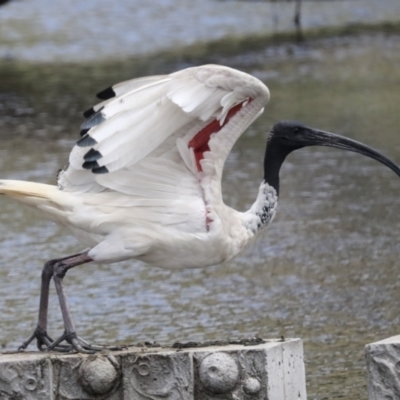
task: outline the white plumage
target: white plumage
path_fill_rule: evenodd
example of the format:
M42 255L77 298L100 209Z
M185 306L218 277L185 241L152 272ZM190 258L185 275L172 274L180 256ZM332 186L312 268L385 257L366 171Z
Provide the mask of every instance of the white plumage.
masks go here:
M233 145L250 123L259 115L269 98L269 91L259 80L244 73L222 66L208 65L191 68L168 75L141 78L123 82L112 87L115 96L93 107L92 113L82 125L84 137L73 148L69 158L69 166L59 174L58 187L24 182L1 181L0 191L42 211L51 219L65 226L86 246L90 247L89 257L98 262L111 262L134 258L159 266L168 268L201 267L220 263L233 257L244 248L255 232L250 226L248 213L239 213L223 204L221 192L221 180L223 165ZM264 202L263 195L258 201Z
M236 256L256 234L271 222L276 212L279 190L279 170L287 155L306 146L321 145L354 151L375 159L389 167L400 177L400 168L380 153L363 144L341 136L307 127L297 122L285 121L275 124L267 142L264 163L264 178L254 205L245 213L238 212L223 204L221 189L222 170L227 157L237 139L262 112L269 99L269 91L265 85L253 77L223 66L207 65L177 72L170 75L149 77L123 82L101 92L98 96L105 100L84 114L87 118L81 127L82 137L73 148L69 160L69 166L59 174L57 186L17 181L0 180L0 192L42 211L47 217L68 228L88 250L75 255L47 262L43 268L38 327L20 349L25 349L34 338L39 348L48 350L92 352L102 348L89 344L77 336L64 291L62 279L69 269L91 261L112 262L134 258L150 264L168 268L203 267L224 262ZM64 321L65 331L55 342L46 332L50 279L54 280Z

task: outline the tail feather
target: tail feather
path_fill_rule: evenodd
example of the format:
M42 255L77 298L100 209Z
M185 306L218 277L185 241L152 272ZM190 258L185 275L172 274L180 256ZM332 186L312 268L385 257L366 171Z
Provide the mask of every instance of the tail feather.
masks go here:
M60 191L58 187L51 185L30 182L11 180L0 180L0 195L4 195L43 212L49 218L57 222L61 222L65 219L66 213L70 210L72 205L70 196Z
M34 183L32 182L21 181L11 180L0 180L0 194L6 195L24 203L35 205L35 203L42 202L45 200L50 200L54 196L56 191L58 191L58 188L52 185Z

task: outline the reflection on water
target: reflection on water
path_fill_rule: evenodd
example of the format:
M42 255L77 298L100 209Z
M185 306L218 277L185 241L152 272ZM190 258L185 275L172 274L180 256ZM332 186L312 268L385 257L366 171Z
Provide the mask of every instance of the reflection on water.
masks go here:
M332 149L310 148L292 154L283 167L280 205L277 217L265 236L242 256L229 264L202 270L170 271L147 267L134 261L109 265L89 265L72 270L66 277L67 292L80 334L90 341L133 343L146 340L162 342L234 338L256 334L268 338L282 336L304 338L309 399L366 399L366 387L363 350L366 343L396 334L400 322L397 304L400 283L398 261L400 181L393 172L374 161L355 154ZM398 37L384 38L378 36L363 40L322 41L301 49L303 57L291 57L288 46L267 50L264 55L247 54L233 59L217 60L265 78L273 96L264 116L244 135L227 161L224 182L224 198L227 203L240 210L246 209L254 200L261 177L261 163L267 128L281 118L298 119L321 128L345 134L378 148L394 160L400 163L400 138L398 134L398 105L400 101L400 42ZM65 163L74 138L69 132L78 131L77 111L88 99L71 90L57 100L61 83L54 78L47 91L33 89L28 93L22 86L13 92L4 82L0 97L12 99L0 109L2 137L0 152L0 171L3 178L53 182L57 169ZM31 332L36 323L41 267L46 260L81 250L76 241L60 228L7 199L1 198L0 239L0 289L1 343L5 349L15 349ZM62 323L55 295L53 290L50 309L51 333L55 336L62 331ZM107 85L108 70L92 78L97 82ZM123 66L119 80L125 80L128 68ZM285 57L273 57L278 52L287 53ZM24 133L35 132L35 139Z

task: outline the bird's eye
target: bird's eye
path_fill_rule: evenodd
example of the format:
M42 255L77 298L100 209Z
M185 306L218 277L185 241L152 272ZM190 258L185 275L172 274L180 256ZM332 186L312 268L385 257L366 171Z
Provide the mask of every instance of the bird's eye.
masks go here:
M301 130L297 127L296 126L293 130L294 133L299 133L300 131Z

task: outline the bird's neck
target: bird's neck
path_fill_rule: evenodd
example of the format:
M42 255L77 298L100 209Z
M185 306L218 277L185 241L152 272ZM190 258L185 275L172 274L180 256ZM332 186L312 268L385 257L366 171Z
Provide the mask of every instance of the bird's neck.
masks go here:
M283 145L281 141L271 136L267 144L264 161L264 182L275 189L277 195L279 196L279 175L280 169L286 157L293 149Z
M273 220L277 208L279 192L279 175L280 169L286 157L295 148L287 146L280 138L271 136L267 143L264 161L264 180L260 186L259 192L256 200L248 212L243 214L243 218L246 229L254 235L260 230L265 227Z
M243 219L244 225L249 232L253 235L263 228L267 226L273 219L275 215L277 207L278 201L278 197L275 188L265 182L262 182L259 189L258 195L256 200L252 206L247 212L243 213Z

